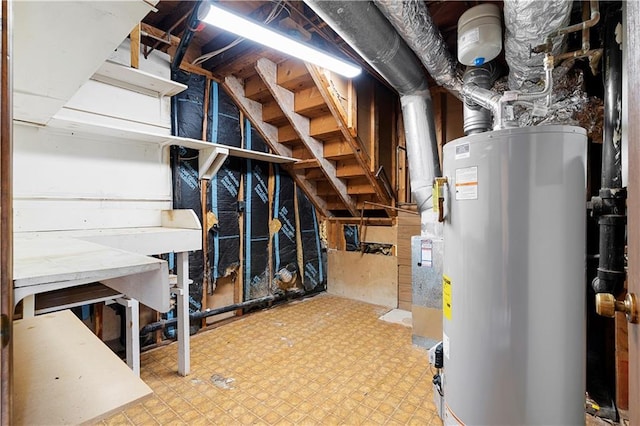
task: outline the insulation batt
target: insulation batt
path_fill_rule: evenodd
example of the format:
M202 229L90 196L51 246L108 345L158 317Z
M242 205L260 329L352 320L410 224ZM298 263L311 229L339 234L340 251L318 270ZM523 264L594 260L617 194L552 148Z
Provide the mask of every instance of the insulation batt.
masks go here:
M452 56L440 32L433 22L425 2L421 1L408 1L374 0L374 2L410 47L417 55L429 73L439 85L457 94L461 89L462 82L461 75L457 62Z
M536 82L544 76L543 63L543 54L530 54L530 48L544 43L547 35L569 24L573 1L569 0L554 1L542 0L505 0L504 5L505 41L505 57L510 69L508 84L511 90L520 90L527 80ZM553 55L560 54L564 49L565 36L559 36L554 39Z

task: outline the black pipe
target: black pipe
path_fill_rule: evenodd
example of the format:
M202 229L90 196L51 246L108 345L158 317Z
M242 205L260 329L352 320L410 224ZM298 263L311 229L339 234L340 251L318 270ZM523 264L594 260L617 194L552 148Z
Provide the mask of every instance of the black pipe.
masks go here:
M186 27L181 37L180 42L176 50L171 66L171 70L174 71L179 69L182 61L196 29L199 23L198 13L202 2L202 0L198 0L195 4L193 9L190 15L186 21Z
M596 293L611 293L617 295L623 288L623 284L626 276L624 254L626 223L626 189L622 187L622 135L621 131L622 115L622 59L621 40L616 37L616 28L622 25L622 10L618 9L608 15L605 21L605 59L604 64L605 90L604 120L601 174L601 188L598 196L592 198L592 214L598 218L599 230L599 260L597 276L591 284Z
M286 299L297 298L308 294L301 290L296 291L291 291L278 295L272 295L226 306L193 313L189 315L189 320L200 320L212 316L240 309L247 308L266 303L271 303L280 301ZM176 317L168 320L162 320L145 325L140 331L140 336L143 336L154 331L162 329L168 326L176 324L178 320Z
M178 73L182 61L186 53L188 47L194 34L195 29L199 23L199 12L202 0L198 0L195 4L186 22L186 26L181 37L170 67L172 80L178 81ZM178 136L178 122L177 105L178 97L174 95L171 99L172 120L171 124L173 136Z
M617 26L622 24L621 9L614 12L608 15L605 21L605 36L604 87L605 91L604 110L604 119L602 157L601 188L622 188L622 72L622 63L621 34L617 35L616 30Z

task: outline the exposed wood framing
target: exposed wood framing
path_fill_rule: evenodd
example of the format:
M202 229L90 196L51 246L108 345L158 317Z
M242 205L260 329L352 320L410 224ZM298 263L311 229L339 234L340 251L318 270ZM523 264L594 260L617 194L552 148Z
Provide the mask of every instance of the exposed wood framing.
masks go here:
M319 162L315 159L310 159L308 160L301 160L293 164L292 167L294 170L303 169L315 168L319 168L320 166Z
M171 47L175 48L180 42L180 37L168 34L164 31L145 23L141 23L140 26L141 34L146 35L156 40L160 39L168 43ZM209 71L204 69L199 66L191 64L186 61L182 61L180 65L180 69L189 72L205 76L211 80L218 82L221 80L215 76Z
M2 337L0 341L0 425L13 425L12 417L13 365L13 340L11 335L13 316L13 202L12 187L13 131L12 118L13 105L12 98L12 76L11 72L12 52L11 36L13 28L12 14L11 10L13 2L9 1L2 1L0 8L1 19L0 64L0 210L0 316L2 328Z
M137 69L139 68L140 46L141 29L141 25L139 22L130 33L131 67Z
M141 23L140 28L141 32L157 40L162 40L169 44L173 46L177 46L180 42L180 38L173 35L168 34L164 31L145 23Z
M313 83L309 78L309 74L305 64L301 61L292 59L283 62L277 67L276 82L279 85L289 90L296 91L307 88L312 87Z
M322 142L310 136L310 119L294 112L294 93L287 89L277 84L277 65L265 58L260 58L256 65L256 70L268 88L299 137L312 155L318 162L328 181L343 202L345 206L353 215L357 215L357 209L354 202L349 195L346 183L336 176L336 171L335 164L324 158Z
M311 65L307 65L308 72L311 76L338 125L340 132L351 148L356 160L365 173L365 176L372 186L379 200L383 203L390 203L391 201L384 190L375 177L370 166L371 160L363 150L358 141L350 131L355 127L349 125L340 112L339 108L329 90L329 83L316 66ZM351 111L351 116L355 118L355 112ZM355 108L352 102L350 108Z
M283 156L293 156L291 148L279 142L278 128L262 121L262 104L245 97L244 88L242 82L238 79L232 76L227 76L222 84L226 91L234 100L243 113L247 116L270 147L277 154ZM289 169L293 177L296 182L309 198L321 215L328 217L332 216L327 208L326 202L322 198L318 196L315 184L307 180L304 174L304 170L292 170L283 165L283 169Z
M397 117L396 124L397 143L396 150L396 190L398 203L407 203L411 201L411 197L408 182L408 168L405 133L403 117L400 112Z
M204 141L207 141L208 123L209 102L210 94L211 81L207 78L205 81L204 105L203 117L202 122L202 135L201 139Z

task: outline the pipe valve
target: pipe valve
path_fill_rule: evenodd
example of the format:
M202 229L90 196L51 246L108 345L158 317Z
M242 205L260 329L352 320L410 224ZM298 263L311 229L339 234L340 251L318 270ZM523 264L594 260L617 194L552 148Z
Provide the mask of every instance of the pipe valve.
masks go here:
M628 293L623 301L618 301L611 293L598 293L596 296L596 311L599 315L611 318L615 317L615 312L623 312L626 316L629 323L638 323L638 315L639 317L637 299L636 295L632 293Z

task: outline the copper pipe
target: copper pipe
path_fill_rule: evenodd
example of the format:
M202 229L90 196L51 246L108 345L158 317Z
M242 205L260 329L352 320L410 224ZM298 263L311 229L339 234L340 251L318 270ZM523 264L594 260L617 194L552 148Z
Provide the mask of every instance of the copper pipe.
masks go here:
M545 43L537 46L533 50L534 53L539 53L544 52L551 53L553 46L553 38L562 35L564 35L579 31L583 31L582 38L582 52L586 52L590 49L589 36L589 29L596 25L600 19L599 5L598 0L590 0L590 18L580 23L576 24L556 30L547 35Z

